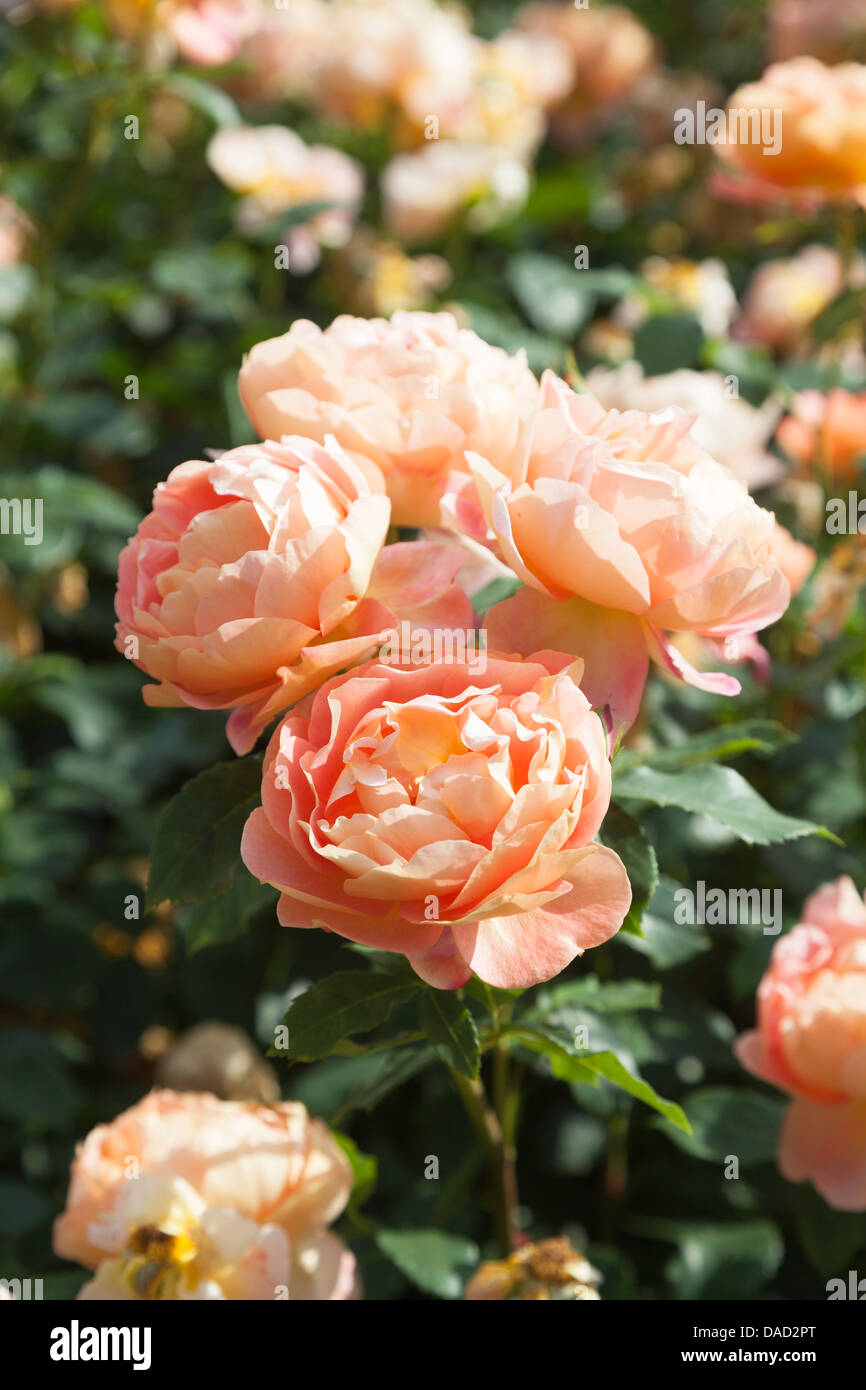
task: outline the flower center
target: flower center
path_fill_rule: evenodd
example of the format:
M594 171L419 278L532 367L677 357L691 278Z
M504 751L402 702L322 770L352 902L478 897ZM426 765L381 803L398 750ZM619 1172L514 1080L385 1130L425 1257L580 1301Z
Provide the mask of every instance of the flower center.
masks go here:
M157 1300L169 1300L178 1298L178 1287L184 1281L195 1283L190 1267L198 1252L195 1242L186 1231L150 1225L136 1228L130 1234L123 1256L123 1276L128 1285L139 1298Z

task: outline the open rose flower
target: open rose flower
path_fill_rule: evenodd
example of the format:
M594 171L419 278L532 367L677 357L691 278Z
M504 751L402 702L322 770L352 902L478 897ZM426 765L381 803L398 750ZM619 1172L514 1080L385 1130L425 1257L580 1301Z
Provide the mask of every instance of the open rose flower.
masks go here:
M805 390L795 397L790 413L779 425L776 437L781 448L807 474L820 469L836 480L855 481L860 471L858 465L866 461L866 393L859 394L835 388L825 394L817 390Z
M397 312L388 320L338 316L326 330L299 319L285 335L259 343L247 355L240 373L239 390L249 417L262 438L297 433L319 441L332 434L345 448L358 450L376 461L384 472L395 523L418 526L439 524L439 501L452 471L466 471L465 450L470 449L496 457L514 447L520 421L537 397L538 385L521 352L513 357L459 326L451 313Z
M332 440L323 445L299 437L244 447L224 453L215 462L193 461L181 465L156 489L153 508L120 556L116 606L118 617L116 646L159 684L143 688L146 704L232 710L226 733L236 753L247 753L266 724L329 676L369 654L400 618L423 625L472 622L468 599L451 581L460 558L418 541L382 549L389 524L390 507L377 466L359 455L351 456Z
M849 877L843 877L813 893L804 906L800 924L778 941L758 991L758 1028L739 1038L735 1048L742 1064L758 1076L791 1094L794 1099L784 1122L778 1153L779 1169L790 1182L811 1181L832 1206L845 1210L866 1210L866 907Z
M461 528L479 531L476 497L502 557L527 587L490 610L485 618L490 644L504 651L527 652L539 645L573 652L587 664L582 685L595 708L609 707L614 724L635 718L651 656L668 670L700 688L722 694L737 694L740 685L728 674L696 672L667 639L667 632L689 632L716 638L753 633L776 620L789 603L790 589L775 556L775 517L754 503L742 483L698 446L689 433L695 418L675 408L651 414L636 410L607 412L590 394L577 395L551 373L544 374L540 406L511 458L468 455L478 493L463 489L451 503Z
M244 230L255 230L269 220L293 208L319 203L328 205L302 223L291 226L285 234L291 270L301 274L313 269L319 261L319 247L340 247L347 243L359 210L364 187L363 167L341 151L324 145L308 146L294 131L278 125L225 128L217 132L208 145L207 161L224 184L243 197L238 210L238 223Z
M396 155L383 170L381 181L384 220L389 230L404 241L411 243L427 242L440 236L458 216L465 214L468 227L477 232L487 230L518 210L526 200L530 186L530 176L524 160L510 148L482 142L466 143L454 140L436 140L419 149Z
M275 1106L223 1101L209 1094L181 1093L154 1091L109 1124L96 1127L77 1149L66 1207L54 1226L54 1252L95 1272L77 1296L89 1300L251 1300L280 1299L342 1300L358 1296L355 1260L345 1244L326 1229L345 1208L352 1186L351 1165L324 1124L310 1117L302 1104L287 1102Z
M553 977L586 948L599 944L619 930L632 896L623 864L613 851L592 842L608 806L612 781L603 728L577 684L581 664L548 651L521 662L489 657L483 673L463 661L400 668L374 662L328 683L314 696L309 716L288 716L279 727L266 750L261 806L248 819L242 839L242 858L254 877L280 888L279 920L289 927L323 927L356 942L406 955L418 975L438 988L458 988L474 973L495 987L524 988Z
M727 168L715 179L716 192L751 202L787 201L804 210L826 204L855 203L866 205L866 65L846 62L829 68L813 57L802 56L770 66L758 81L744 85L729 98L728 111L781 113L776 120L778 151L767 153L771 146L758 139L749 124L748 137L720 142L717 149Z

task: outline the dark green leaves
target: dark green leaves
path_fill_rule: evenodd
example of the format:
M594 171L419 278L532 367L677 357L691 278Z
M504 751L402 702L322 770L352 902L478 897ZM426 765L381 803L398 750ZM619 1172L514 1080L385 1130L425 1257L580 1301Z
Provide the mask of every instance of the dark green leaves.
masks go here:
M158 822L152 847L148 902L151 907L164 900L197 901L227 891L238 868L240 839L247 817L260 802L261 784L261 764L255 757L216 764L188 782L164 810Z
M422 1000L420 1014L421 1025L438 1057L450 1067L473 1079L479 1075L480 1057L478 1031L473 1016L453 991L429 990Z
M670 746L639 753L624 749L617 757L614 766L618 775L637 765L663 769L678 770L698 763L722 761L746 752L770 754L797 741L797 737L777 722L767 719L756 718L704 731Z
M775 1158L779 1127L787 1106L785 1098L744 1089L713 1087L693 1092L682 1104L691 1128L691 1135L675 1130L668 1131L670 1138L685 1152L695 1157L721 1164L732 1155L744 1166L771 1161Z
M615 851L623 861L632 889L632 902L622 928L625 932L640 934L643 913L658 883L658 867L655 850L638 822L620 807L611 805L600 830L600 838L605 845Z
M589 294L582 278L583 272L575 268L572 263L549 255L523 251L510 260L507 271L508 283L525 314L534 327L541 332L569 340L587 320L593 308L594 298Z
M619 798L646 802L660 806L674 806L695 814L705 815L731 830L747 843L765 845L813 834L829 835L827 831L811 822L778 812L765 801L740 774L732 769L712 764L674 773L647 766L627 767L615 780L615 795Z
M424 1291L442 1299L458 1299L462 1292L466 1275L479 1261L479 1251L474 1242L465 1238L446 1234L437 1230L380 1230L376 1236L376 1242L382 1252L390 1258L408 1280Z
M349 1040L355 1035L369 1032L386 1021L393 1007L408 1000L417 988L412 982L391 973L359 970L339 972L313 986L293 1002L284 1019L288 1034L285 1047L279 1045L274 1051L287 1054L292 1060L311 1061L341 1052L355 1051Z

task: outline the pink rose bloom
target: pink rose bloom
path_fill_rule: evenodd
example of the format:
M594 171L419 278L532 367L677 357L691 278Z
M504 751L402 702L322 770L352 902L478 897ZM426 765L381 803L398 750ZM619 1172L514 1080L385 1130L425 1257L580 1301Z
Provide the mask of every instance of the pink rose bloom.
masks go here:
M89 1300L240 1300L291 1299L342 1300L359 1296L355 1260L345 1244L326 1229L344 1209L352 1188L351 1165L325 1125L310 1117L302 1104L287 1102L275 1106L223 1101L211 1095L165 1091L152 1092L109 1124L96 1127L76 1150L66 1208L54 1225L54 1252L95 1272L77 1297Z
M192 461L179 466L155 491L153 508L120 556L116 608L118 616L116 646L159 684L143 688L146 704L232 710L226 733L236 753L248 752L265 726L324 679L372 652L400 617L426 625L440 621L464 626L472 621L468 599L451 582L460 560L419 542L383 549L391 510L377 466L360 455L350 456L331 438L323 445L299 437L246 446L224 453L214 462ZM411 569L415 592L406 589L406 569Z
M831 1206L846 1210L866 1210L866 907L848 876L820 888L804 905L801 923L775 944L769 967L758 990L758 1028L739 1037L735 1048L741 1063L756 1075L794 1096L781 1133L778 1161L782 1174L791 1182L811 1181Z
M800 57L770 66L758 81L739 87L728 101L728 111L780 112L779 147L775 153L764 153L770 147L760 142L750 124L747 136L718 144L718 152L727 169L715 179L716 192L745 201L761 203L781 200L807 211L825 204L852 203L866 205L866 66L847 62L829 68L812 57Z
M297 433L319 441L332 434L345 448L361 451L381 466L392 505L394 523L416 526L439 525L439 502L453 471L466 472L465 451L471 449L497 456L514 448L520 421L537 398L538 385L521 352L514 357L486 343L472 331L459 328L452 314L397 311L390 320L338 316L325 331L305 320L296 321L286 335L257 344L246 357L239 378L239 390L249 417L262 438Z
M325 928L356 942L406 955L419 976L438 988L459 988L473 974L499 988L523 988L552 978L586 948L602 943L619 929L632 898L625 868L614 852L592 841L610 802L611 778L603 727L579 688L580 664L559 653L542 652L525 663L490 657L483 673L461 661L397 668L374 662L328 683L313 699L309 715L285 718L268 745L263 775L261 808L251 814L242 837L242 857L252 875L281 889L278 916L284 926Z
M320 246L339 247L347 243L356 220L364 190L363 167L341 151L327 146L309 146L293 131L283 126L230 127L217 132L208 145L207 161L224 184L242 197L238 212L238 223L244 230L254 230L291 208L320 203L329 205L304 222L290 227L286 235L291 270L301 274L314 269L320 258Z
M106 0L105 7L109 23L122 38L132 42L142 39L154 43L158 51L161 46L160 40L166 40L169 49L175 48L184 59L196 65L215 66L229 62L238 54L245 40L254 32L261 20L259 0L156 0L153 5L142 5L139 0Z
M741 340L763 344L774 351L791 351L799 347L807 336L810 326L822 311L846 287L841 257L838 252L828 247L816 244L802 248L794 257L771 260L758 267L752 276L743 299L742 311L734 326L732 336Z
M582 685L595 709L609 706L614 723L631 721L637 711L651 656L669 671L704 690L735 695L741 687L730 675L696 672L668 640L668 631L720 638L757 631L776 620L787 606L791 590L775 559L775 517L758 506L731 472L702 450L689 433L695 418L673 407L650 415L638 410L606 411L591 395L577 394L551 373L544 374L540 406L511 457L468 455L483 516L478 516L476 495L465 487L451 500L458 524L476 535L485 521L502 557L527 587L487 612L489 643L503 651L528 651L539 644L576 653L587 665Z

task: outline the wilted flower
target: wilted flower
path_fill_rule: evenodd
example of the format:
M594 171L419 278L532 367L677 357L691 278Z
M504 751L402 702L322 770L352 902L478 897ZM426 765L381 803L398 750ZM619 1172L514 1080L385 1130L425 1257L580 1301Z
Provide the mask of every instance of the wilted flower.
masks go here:
M77 1297L88 1300L339 1300L357 1297L356 1266L350 1250L326 1228L344 1209L352 1188L351 1165L324 1124L310 1118L302 1104L288 1102L273 1107L217 1100L213 1095L154 1091L109 1124L95 1128L76 1151L66 1208L54 1225L54 1252L95 1272Z
M203 1022L191 1027L162 1051L155 1068L155 1078L158 1085L174 1091L209 1092L223 1100L257 1100L274 1104L279 1098L279 1086L274 1067L267 1062L242 1029L219 1022Z
M464 1298L473 1301L542 1300L571 1301L600 1300L597 1288L601 1275L582 1254L576 1251L566 1238L554 1238L526 1245L503 1260L486 1262L481 1265L466 1287Z

